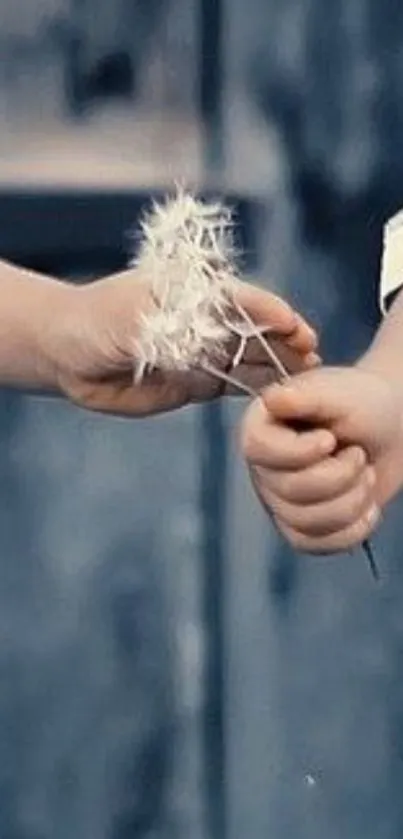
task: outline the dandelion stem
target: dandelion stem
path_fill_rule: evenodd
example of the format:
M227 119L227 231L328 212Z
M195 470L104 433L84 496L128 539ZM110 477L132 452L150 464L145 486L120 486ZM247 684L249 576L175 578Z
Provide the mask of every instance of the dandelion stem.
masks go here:
M244 308L235 299L234 304L236 308L253 332L254 336L259 342L266 352L268 356L274 365L280 381L285 381L290 379L290 375L286 368L267 340L262 333L256 326L252 319Z
M367 538L362 544L362 548L368 563L373 578L376 582L380 582L380 573L374 554L371 543Z
M200 364L202 368L211 375L238 389L238 390L255 399L259 397L258 392L241 382L234 376L217 368L210 362L205 361Z

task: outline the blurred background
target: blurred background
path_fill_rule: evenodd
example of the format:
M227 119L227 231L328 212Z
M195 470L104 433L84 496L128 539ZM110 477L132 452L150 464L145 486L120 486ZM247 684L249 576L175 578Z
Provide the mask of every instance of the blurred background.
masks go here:
M2 476L0 514L0 839L356 839L400 839L403 828L403 686L403 575L400 567L401 503L389 509L374 544L383 582L375 587L361 552L326 563L294 556L276 537L253 496L234 441L243 403L185 410L171 416L134 423L90 416L66 404L3 391L0 395L0 459ZM290 298L321 329L323 354L330 363L352 362L368 343L379 321L377 296L383 222L403 204L403 5L395 0L118 0L0 0L0 255L78 283L125 266L133 245L132 233L145 206L179 180L203 194L219 194L236 208L245 272Z

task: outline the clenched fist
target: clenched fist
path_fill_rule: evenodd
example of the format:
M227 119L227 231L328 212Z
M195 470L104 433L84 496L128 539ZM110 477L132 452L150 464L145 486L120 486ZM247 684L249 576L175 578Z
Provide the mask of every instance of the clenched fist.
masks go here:
M358 365L350 368L322 368L297 376L288 384L266 389L247 411L242 426L242 446L257 494L279 529L292 546L301 551L316 554L327 554L347 550L362 542L375 528L384 505L401 488L403 481L403 402L401 390L379 373Z

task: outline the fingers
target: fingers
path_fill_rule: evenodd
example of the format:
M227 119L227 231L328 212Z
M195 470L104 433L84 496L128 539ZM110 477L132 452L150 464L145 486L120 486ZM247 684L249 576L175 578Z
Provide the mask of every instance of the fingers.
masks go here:
M271 333L263 336L273 352L275 352L286 369L290 373L299 373L310 369L319 365L320 361L320 356L314 351L302 352L291 346L288 337L284 338L273 335ZM267 367L274 367L273 362L267 351L261 342L256 338L252 338L248 340L241 362L247 365L259 365ZM233 349L237 349L236 344Z
M291 334L296 326L296 315L290 305L279 297L264 289L246 282L239 281L236 293L236 302L245 309L249 316L255 323L268 326L283 334Z
M274 492L266 488L264 491L266 503L270 506L279 526L284 526L292 529L308 537L327 536L344 530L361 519L374 503L374 484L372 478L373 472L368 470L362 474L353 485L340 495L334 496L328 500L312 503L295 503L286 501ZM261 487L265 485L261 483Z
M324 421L330 419L329 414L331 410L325 401L318 385L315 381L309 386L302 382L294 381L280 386L275 386L262 393L262 399L267 410L271 414L280 422L311 421Z
M355 445L338 451L335 435L323 428L299 432L268 414L262 401L256 401L247 412L241 434L242 449L248 463L253 483L262 503L271 514L279 530L296 550L317 554L327 554L349 549L364 540L371 532L379 520L376 473L363 448Z
M265 344L269 344L271 350L278 358L285 370L290 374L301 373L320 365L320 358L316 352L318 341L316 333L300 315L293 311L287 303L275 295L265 290L246 283L239 283L239 289L236 300L260 329L267 324L268 329L267 333L263 333L260 338L251 338L247 343L242 361L246 365L255 365L260 364L268 370L276 370L271 353L265 348ZM270 372L267 377L262 379L261 388L279 378Z
M248 364L242 363L234 369L230 370L231 375L240 383L245 385L257 395L260 394L263 389L276 383L278 379L277 372L275 368L268 365L256 364ZM240 389L235 386L229 385L225 390L225 395L239 395ZM318 362L312 361L308 357L307 361L301 360L301 364L309 365Z
M282 422L309 421L319 425L336 426L342 422L346 417L360 416L359 406L360 402L357 398L358 389L362 387L362 382L355 369L331 368L327 367L316 370L312 370L297 376L280 387L275 386L262 393L262 398L269 413L275 416L277 420Z
M334 532L326 536L319 537L311 537L292 528L286 526L279 523L279 529L286 538L289 543L298 551L315 555L330 555L349 550L362 544L371 534L379 522L380 518L380 512L376 505L373 505L356 521L343 530Z
M304 470L289 472L280 472L263 468L250 463L252 479L263 505L270 511L278 529L296 550L315 554L328 554L350 549L367 538L379 521L380 515L376 497L376 477L374 468L367 463L363 451L355 447L351 448L325 459L313 467Z
M330 457L326 457L314 465L307 468L290 472L286 471L274 471L261 469L260 480L264 486L265 492L274 494L282 501L297 505L309 505L331 500L344 494L354 487L364 473L371 472L371 468L367 465L364 451L359 447L351 446Z
M336 447L336 441L334 435L326 429L315 429L300 434L291 428L271 420L261 400L256 400L248 410L241 431L241 446L246 459L255 466L263 467L270 470L294 470L307 468L318 462L331 453Z
M282 299L272 293L248 283L240 282L236 298L237 302L244 308L252 320L260 327L267 325L271 332L280 336L286 336L288 345L301 355L316 351L318 341L316 331Z
M301 354L304 354L316 350L318 343L318 337L316 332L299 314L295 314L296 323L293 331L287 338L287 346Z

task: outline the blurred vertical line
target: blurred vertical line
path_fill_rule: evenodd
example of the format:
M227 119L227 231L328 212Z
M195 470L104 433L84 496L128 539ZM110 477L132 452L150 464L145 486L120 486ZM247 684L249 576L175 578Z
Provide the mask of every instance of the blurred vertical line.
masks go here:
M204 712L203 727L206 818L209 839L226 839L226 766L225 721L225 637L224 620L226 491L227 487L227 445L224 412L219 401L204 407L201 416L201 435L202 451L201 474L202 553L204 586L203 597L203 619L206 642ZM200 0L198 25L199 39L199 111L203 136L204 185L217 187L222 177L225 162L223 132L223 15L222 0Z
M222 175L225 161L223 121L224 55L223 24L224 19L223 6L223 0L199 0L199 14L198 27L200 35L199 40L199 105L203 136L204 174L207 182L219 180Z

